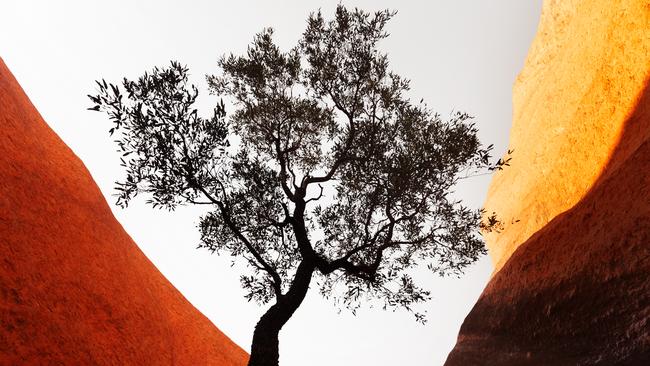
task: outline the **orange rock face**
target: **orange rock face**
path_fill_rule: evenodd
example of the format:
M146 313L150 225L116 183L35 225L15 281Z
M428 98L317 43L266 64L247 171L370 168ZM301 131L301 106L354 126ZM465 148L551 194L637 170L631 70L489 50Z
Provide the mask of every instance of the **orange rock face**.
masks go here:
M486 239L497 271L519 246L558 215L576 205L601 177L619 143L623 132L631 116L635 111L650 75L650 4L645 0L545 0L537 36L532 45L524 68L517 79L513 92L513 123L509 149L514 150L510 167L494 176L484 208L489 212L496 212L506 225L501 233L488 234Z
M223 334L190 304L162 275L142 253L116 220L84 165L45 123L2 61L0 62L0 364L9 365L246 365L247 354Z
M514 122L511 134L512 166L496 176L491 186L486 206L506 220L505 229L488 237L491 255L497 267L495 274L461 328L457 344L445 365L650 365L650 3L645 0L566 0L546 1L538 34L514 90Z

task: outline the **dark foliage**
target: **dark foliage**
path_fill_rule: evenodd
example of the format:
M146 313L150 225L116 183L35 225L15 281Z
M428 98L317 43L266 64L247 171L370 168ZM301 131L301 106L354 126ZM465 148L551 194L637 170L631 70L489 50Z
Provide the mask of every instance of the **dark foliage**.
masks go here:
M322 293L353 309L370 298L379 299L385 307L399 307L413 311L412 305L429 299L429 293L415 283L408 271L420 264L439 274L459 274L486 251L479 235L481 213L449 198L453 186L470 172L499 168L505 161L489 166L490 147L482 147L470 115L458 112L445 121L421 103L415 104L408 100L409 81L390 71L387 55L380 51L377 43L388 36L384 28L394 13L386 11L371 14L338 6L335 19L326 22L319 11L309 17L307 27L297 47L285 52L274 45L271 28L258 33L244 56L228 55L219 60L220 74L207 77L211 92L232 101L232 112L228 119L222 102L209 119L200 118L193 106L199 91L187 81L187 69L174 61L170 67L146 73L137 82L124 79L121 87L101 81L91 109L108 112L127 171L126 179L118 184L119 204L124 205L138 193L149 193L149 203L171 209L180 204L208 204L215 209L200 220L201 246L213 252L245 258L252 270L240 279L249 299L263 304L275 299L275 304L267 315L278 331L301 302L315 272ZM269 315L275 307L284 316ZM414 311L418 320L425 321L422 315ZM497 223L482 224L488 229Z

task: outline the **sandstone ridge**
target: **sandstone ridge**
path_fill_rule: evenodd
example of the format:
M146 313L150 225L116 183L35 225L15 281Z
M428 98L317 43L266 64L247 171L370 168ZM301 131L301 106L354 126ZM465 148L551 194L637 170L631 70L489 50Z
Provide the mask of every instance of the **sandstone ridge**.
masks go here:
M634 142L621 141L621 136L630 118L635 112L650 74L650 4L644 0L545 0L537 35L531 47L524 67L516 81L513 90L513 124L510 134L509 149L513 150L511 167L495 175L489 189L485 207L488 212L496 212L505 224L504 231L486 236L491 256L498 270L518 247L555 217L577 204L601 177L606 167L611 164L613 151L621 144L630 145Z
M507 169L494 177L485 207L502 215L506 223L503 231L488 237L489 250L497 268L491 280L461 328L457 343L445 365L650 365L650 201L650 4L644 0L595 1L591 0L545 1L538 33L513 92L513 123L510 146L514 151L512 169Z
M5 365L164 365L245 365L248 356L199 312L174 288L142 253L114 217L98 188L83 164L45 123L4 63L0 61L0 220L0 364Z

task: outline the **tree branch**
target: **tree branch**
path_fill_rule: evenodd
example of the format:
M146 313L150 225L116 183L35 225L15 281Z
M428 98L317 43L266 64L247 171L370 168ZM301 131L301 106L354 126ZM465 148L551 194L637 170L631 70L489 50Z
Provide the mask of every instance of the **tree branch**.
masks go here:
M349 127L349 131L342 151L338 158L335 160L330 169L324 176L320 176L312 177L307 175L301 185L305 189L310 183L321 183L329 181L334 175L341 165L346 162L352 160L347 156L348 152L352 145L356 134L356 127L354 121L354 115L343 106L340 103L334 96L331 90L327 90L337 109L343 113L348 117Z
M318 201L321 197L322 199L323 193L323 186L320 184L317 185L320 187L320 192L318 196L316 197L311 198L305 201L305 205L306 204L313 201Z
M291 201L295 201L295 196L294 192L292 192L287 183L287 164L284 156L285 152L281 148L279 135L276 139L274 136L275 144L275 148L278 161L280 165L280 171L279 175L281 186L286 195Z
M226 207L222 202L217 200L203 187L196 185L195 188L202 192L207 198L219 208L222 217L229 228L235 235L245 246L255 259L272 278L272 284L277 297L279 298L282 296L281 283L281 278L275 269L266 262L260 254L254 247L250 241L246 238L232 220Z

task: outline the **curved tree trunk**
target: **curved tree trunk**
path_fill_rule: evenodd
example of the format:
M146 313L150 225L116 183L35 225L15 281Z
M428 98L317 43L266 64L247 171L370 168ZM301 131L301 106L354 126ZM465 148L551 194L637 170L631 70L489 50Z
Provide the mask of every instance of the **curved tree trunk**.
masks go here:
M287 316L281 316L286 312L275 304L263 315L257 324L254 331L251 349L251 353L248 366L278 366L279 362L279 332L288 318Z
M292 284L288 292L277 300L277 301L260 319L255 328L251 349L251 353L248 366L279 366L279 332L303 301L308 290L312 275L314 270L314 266L304 261L299 265Z

